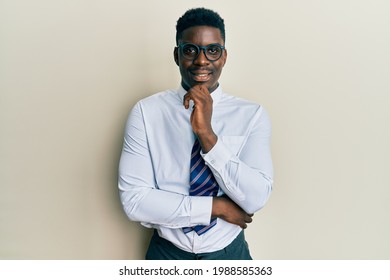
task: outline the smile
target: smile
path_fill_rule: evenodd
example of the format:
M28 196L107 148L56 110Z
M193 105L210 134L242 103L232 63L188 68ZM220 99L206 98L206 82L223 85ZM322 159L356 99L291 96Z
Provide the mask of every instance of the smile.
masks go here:
M191 72L192 75L194 80L198 82L204 82L209 80L211 75L211 73L195 73Z

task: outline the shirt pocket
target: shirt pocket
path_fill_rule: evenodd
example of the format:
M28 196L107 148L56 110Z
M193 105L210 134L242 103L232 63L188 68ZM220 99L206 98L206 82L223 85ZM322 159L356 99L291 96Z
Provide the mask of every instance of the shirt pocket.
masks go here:
M235 156L238 156L244 144L245 136L220 136L222 141Z

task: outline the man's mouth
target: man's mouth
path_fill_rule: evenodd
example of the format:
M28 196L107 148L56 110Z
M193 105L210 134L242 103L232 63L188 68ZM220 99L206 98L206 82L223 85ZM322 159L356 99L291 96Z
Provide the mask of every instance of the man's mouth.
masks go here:
M211 75L211 72L204 73L190 72L193 78L196 82L205 82L209 80Z

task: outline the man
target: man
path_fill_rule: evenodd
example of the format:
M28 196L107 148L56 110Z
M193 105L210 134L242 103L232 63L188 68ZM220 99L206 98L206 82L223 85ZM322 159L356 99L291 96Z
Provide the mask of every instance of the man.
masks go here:
M259 105L228 95L222 91L218 81L227 58L224 22L216 12L202 8L188 10L177 22L176 46L174 50L174 59L180 70L182 84L178 90L167 90L148 97L138 102L131 111L127 124L119 169L119 186L121 200L125 211L129 218L155 230L145 259L252 259L243 232L252 219L253 214L264 206L271 193L273 172L269 145L270 137L270 123L265 110Z

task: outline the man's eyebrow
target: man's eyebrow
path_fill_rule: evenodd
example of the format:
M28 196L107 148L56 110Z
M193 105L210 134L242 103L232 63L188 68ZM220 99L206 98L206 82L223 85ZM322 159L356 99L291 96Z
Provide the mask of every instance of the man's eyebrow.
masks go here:
M212 45L218 45L222 46L224 45L218 42L211 43L206 45L199 45L192 42L182 41L178 43L180 44L178 45L183 44L191 44L199 46L204 46L204 47Z

